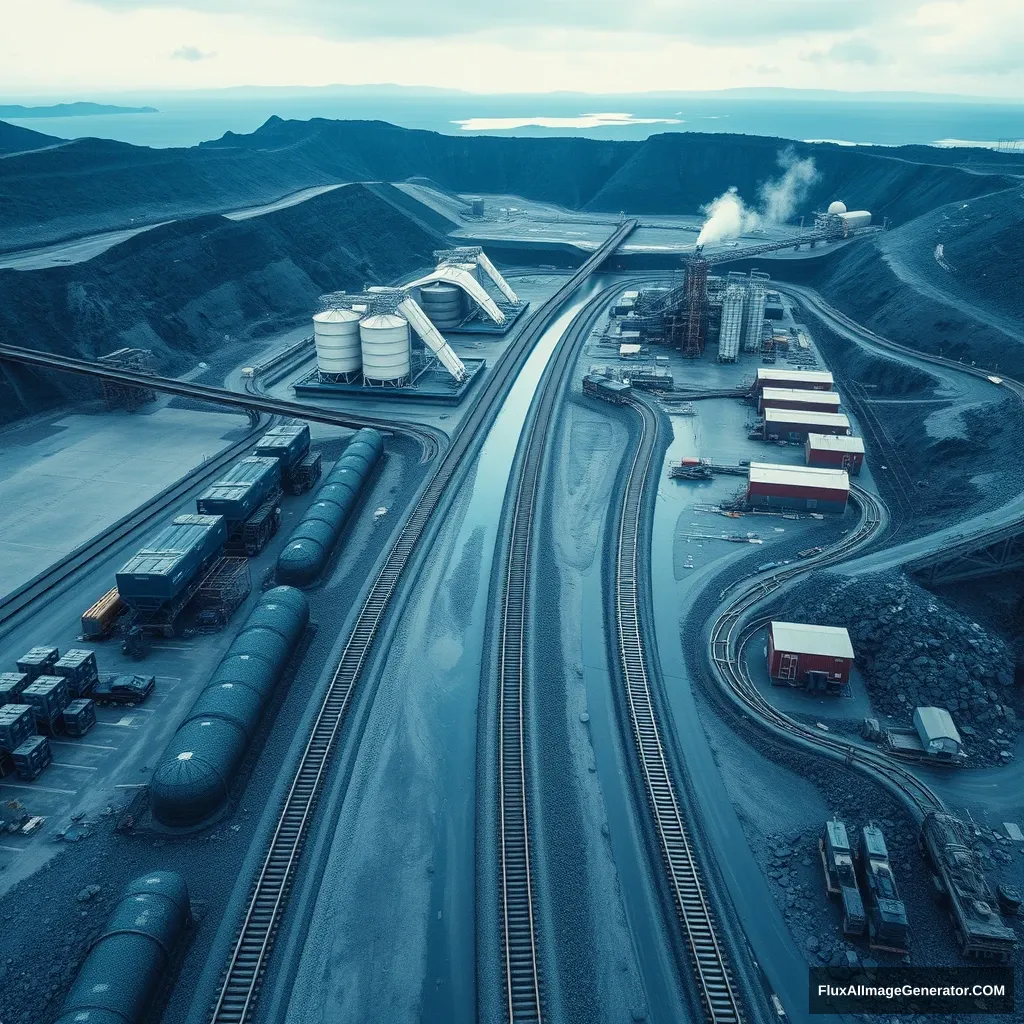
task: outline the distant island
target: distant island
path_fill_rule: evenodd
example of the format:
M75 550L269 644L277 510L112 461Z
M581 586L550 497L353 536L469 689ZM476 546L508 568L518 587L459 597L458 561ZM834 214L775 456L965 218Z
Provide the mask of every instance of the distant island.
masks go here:
M140 107L130 107L87 102L74 102L57 104L46 106L26 106L18 104L0 105L0 118L39 118L118 114L155 113L160 112L155 108L146 106Z

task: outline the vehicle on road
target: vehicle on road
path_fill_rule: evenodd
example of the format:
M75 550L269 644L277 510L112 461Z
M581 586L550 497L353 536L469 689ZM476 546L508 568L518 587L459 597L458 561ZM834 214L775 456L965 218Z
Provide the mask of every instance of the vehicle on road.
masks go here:
M92 693L92 699L100 706L119 705L132 707L145 701L155 688L155 677L135 674L123 674L100 678Z

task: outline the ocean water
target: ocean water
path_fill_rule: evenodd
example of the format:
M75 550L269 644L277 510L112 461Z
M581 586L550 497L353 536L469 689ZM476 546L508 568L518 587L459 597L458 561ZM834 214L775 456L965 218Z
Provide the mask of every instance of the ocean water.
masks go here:
M207 98L198 95L132 96L132 104L157 106L159 113L20 119L11 122L61 138L98 137L154 147L192 146L230 132L251 133L273 114L288 119L330 118L384 120L403 127L452 134L540 136L572 135L606 139L641 139L663 131L729 132L803 140L826 140L854 144L941 144L952 139L968 144L998 144L1000 140L1024 140L1024 104L847 100L836 102L802 99L743 99L731 97L581 96L485 96L331 95L313 91L305 94L227 96L220 94Z

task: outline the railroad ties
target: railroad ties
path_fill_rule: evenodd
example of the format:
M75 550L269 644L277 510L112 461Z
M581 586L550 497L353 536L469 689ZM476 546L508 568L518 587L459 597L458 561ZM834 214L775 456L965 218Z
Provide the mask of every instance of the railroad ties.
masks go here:
M616 556L616 617L622 670L633 733L648 802L674 904L692 960L698 992L711 1024L738 1024L743 1018L740 1002L681 810L667 761L653 703L640 620L638 566L641 506L655 445L657 416L639 400L629 402L641 417L643 432L631 466L622 507Z
M384 616L401 577L449 487L464 458L475 449L476 439L497 414L496 399L503 395L527 354L563 303L582 281L610 255L637 223L633 220L618 228L538 312L496 366L481 395L440 460L364 600L331 679L289 787L260 868L256 875L209 1018L211 1024L242 1024L251 1017L307 835L354 692ZM509 859L507 877L513 881L522 877L523 864ZM511 846L515 832L512 801L509 805L509 841ZM520 922L519 911L509 901L509 922ZM515 1018L524 1021L539 1021L539 997L535 998L536 1015ZM520 774L520 806L525 813L525 787ZM523 764L522 744L511 752ZM519 849L529 849L524 829Z

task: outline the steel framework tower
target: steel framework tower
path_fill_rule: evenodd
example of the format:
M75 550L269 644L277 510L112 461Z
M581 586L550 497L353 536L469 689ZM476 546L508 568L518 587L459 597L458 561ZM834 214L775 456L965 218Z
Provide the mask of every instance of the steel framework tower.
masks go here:
M687 304L687 314L682 342L682 354L692 359L703 354L706 333L707 311L707 294L708 262L704 257L702 247L698 247L687 265L685 288Z

